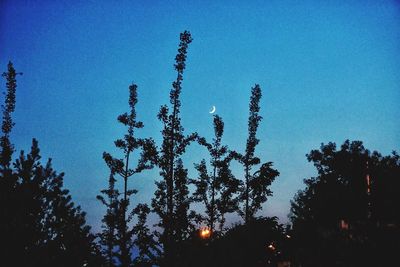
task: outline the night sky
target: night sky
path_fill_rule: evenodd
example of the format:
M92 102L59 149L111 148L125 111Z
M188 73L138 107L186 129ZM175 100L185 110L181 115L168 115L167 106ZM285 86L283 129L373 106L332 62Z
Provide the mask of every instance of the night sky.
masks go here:
M143 137L151 136L160 144L162 124L156 118L160 105L168 103L171 83L176 77L173 66L181 31L190 30L194 39L189 49L182 96L182 122L187 134L196 131L210 140L213 134L212 119L209 111L214 104L225 123L224 143L234 150L244 151L247 132L248 102L252 85L259 83L263 91L261 114L264 118L259 128L258 137L262 140L255 153L264 161L272 161L281 174L273 184L274 197L269 200L260 214L278 216L281 222L287 222L290 202L296 191L303 188L302 180L315 174L312 164L307 162L305 154L325 142L333 141L340 144L346 139L364 141L366 147L387 154L400 148L400 74L400 4L395 1L301 1L253 1L234 4L228 1L42 1L2 0L0 4L0 69L5 72L7 61L12 60L16 69L24 74L18 77L17 101L12 138L17 150L29 150L32 137L38 138L44 160L51 156L56 170L66 172L65 185L71 191L74 201L86 210L88 221L97 231L103 214L103 207L95 198L99 191L107 187L108 170L102 158L103 150L118 155L112 142L123 135L125 130L115 119L118 115L128 110L128 85L134 81L138 86L138 117L146 126L138 134ZM154 180L159 179L157 170L144 172L130 180L129 186L140 190L132 200L133 204L142 201L149 203L155 189ZM196 174L192 165L208 155L206 150L194 143L183 157L192 178ZM238 164L233 164L234 171L240 178L241 170ZM230 221L236 221L236 216L231 216ZM5 90L4 79L1 90Z

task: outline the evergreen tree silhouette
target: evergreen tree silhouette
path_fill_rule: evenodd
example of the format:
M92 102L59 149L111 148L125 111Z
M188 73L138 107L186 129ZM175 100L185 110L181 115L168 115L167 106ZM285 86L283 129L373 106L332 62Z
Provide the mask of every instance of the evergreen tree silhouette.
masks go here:
M41 158L37 140L33 138L31 150L27 155L22 150L11 168L11 161L14 150L9 138L13 124L11 114L15 108L16 73L11 62L8 65L8 72L2 75L7 78L7 90L3 115L1 149L1 212L2 218L0 228L2 232L2 239L1 262L3 266L101 266L102 262L98 249L94 241L94 237L90 232L90 227L86 225L84 213L79 206L75 206L68 191L63 188L63 173L58 174L52 167L50 158L44 166L40 161Z
M240 184L239 180L235 178L230 169L230 162L232 159L227 146L221 143L224 130L224 123L221 117L217 115L215 115L213 120L215 137L213 138L212 143L208 143L204 137L200 137L198 140L200 144L206 147L210 154L210 158L211 172L208 171L206 161L203 159L199 164L195 164L195 167L199 174L198 179L191 179L191 183L197 186L192 198L195 202L202 202L205 206L205 211L206 215L204 219L212 234L214 237L214 231L218 222L219 224L219 229L223 231L223 226L225 222L225 213L237 211L237 200L234 196L237 192Z
M177 79L173 82L170 94L170 100L171 110L165 105L162 106L158 114L158 118L163 124L162 136L163 138L162 144L159 152L158 165L163 180L156 182L157 189L152 202L153 211L160 217L160 222L158 226L163 229L163 232L158 234L159 240L163 246L163 257L160 264L164 266L170 266L177 265L177 258L179 258L179 244L181 244L183 239L187 237L190 226L188 215L189 204L189 197L187 171L184 167L180 158L185 151L188 144L196 139L197 134L192 134L188 136L184 136L184 130L181 124L180 116L180 106L181 108L180 96L182 88L183 74L186 65L187 49L192 40L191 34L185 30L180 36L180 42L178 52L175 58L176 62L174 66L177 73Z
M262 94L260 86L257 83L251 90L251 94L249 108L248 131L248 139L247 139L245 152L243 155L234 151L230 154L235 158L244 166L244 181L241 187L239 198L240 202L244 203L243 207L238 210L239 215L244 219L245 223L247 223L255 218L256 212L261 209L262 204L267 201L267 197L272 195L272 191L268 188L277 176L279 176L279 172L272 168L272 162L263 163L257 171L253 172L254 167L260 164L260 159L255 154L255 150L260 140L256 136L259 124L262 118L259 114L260 107L259 104Z
M16 80L17 73L14 68L12 62L8 62L8 71L1 75L6 78L6 85L5 104L1 106L2 108L2 135L0 139L0 205L1 225L0 229L1 233L1 247L6 249L0 252L3 259L9 257L9 251L13 251L17 249L18 241L14 239L14 235L17 231L16 227L18 212L15 208L19 201L16 194L16 188L17 178L12 169L11 164L14 148L9 139L11 131L14 125L11 116L15 109L16 93L16 89L17 85Z
M133 208L129 213L128 210L130 203L130 196L137 193L137 189L128 189L128 179L144 170L152 168L156 158L156 148L154 142L151 138L145 139L135 137L135 129L143 128L143 123L137 120L135 106L137 103L137 85L133 84L129 86L129 100L130 112L118 116L118 121L128 128L124 138L115 141L115 146L123 151L123 159L116 158L104 151L103 157L110 170L109 189L101 192L109 198L107 202L103 196L98 196L98 199L107 206L107 211L103 220L103 232L100 236L102 239L101 243L106 245L106 252L109 264L113 265L113 255L118 259L122 266L127 267L132 265L132 259L131 250L134 244L134 229L129 226L135 214ZM116 174L123 178L123 191L121 194L114 187L115 180L114 175ZM141 148L140 157L135 167L132 168L130 159L133 153ZM111 239L110 234L114 234L114 240ZM114 247L117 247L117 252L113 253Z

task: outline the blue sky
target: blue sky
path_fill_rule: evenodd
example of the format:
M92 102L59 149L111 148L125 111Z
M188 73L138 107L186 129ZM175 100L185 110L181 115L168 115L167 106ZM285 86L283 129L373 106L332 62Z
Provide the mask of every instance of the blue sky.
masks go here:
M171 83L176 76L173 65L181 30L189 30L195 39L190 46L182 94L182 121L187 133L196 131L207 138L212 138L212 117L208 112L214 104L226 127L223 141L233 149L243 151L247 133L248 104L251 88L256 82L262 86L261 114L264 118L257 133L261 141L256 152L265 161L272 161L281 174L273 184L274 195L264 207L263 215L276 215L285 223L289 209L289 202L297 190L303 188L302 179L315 174L313 166L306 161L305 154L322 143L332 141L342 143L345 139L362 140L368 148L387 154L394 150L399 150L400 138L398 119L400 115L400 4L393 1L305 1L301 4L297 1L210 1L117 1L52 1L5 1L0 2L0 67L5 71L8 60L12 60L17 70L25 74L18 79L17 108L14 118L16 124L11 138L18 149L29 149L32 136L38 139L44 158L52 157L56 170L66 172L65 185L70 189L75 201L87 211L89 223L97 229L104 210L94 197L107 185L108 170L101 157L103 151L116 152L112 142L124 133L124 129L116 122L116 117L127 110L128 87L131 82L138 84L139 102L137 106L138 116L146 125L139 135L154 137L159 144L161 125L156 116L160 105L167 103ZM132 179L129 185L140 190L134 201L150 201L154 190L154 180L158 178L157 169L142 174ZM193 163L208 155L203 148L193 144L185 156L185 163L194 177ZM240 175L240 169L234 164L235 173Z

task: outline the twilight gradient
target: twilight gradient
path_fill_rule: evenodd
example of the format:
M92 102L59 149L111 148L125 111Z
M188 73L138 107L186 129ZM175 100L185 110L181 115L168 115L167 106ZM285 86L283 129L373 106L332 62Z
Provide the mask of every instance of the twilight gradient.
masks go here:
M75 200L88 214L88 222L98 229L104 209L94 197L107 185L108 170L101 157L103 151L117 153L112 142L125 131L116 121L117 115L127 111L128 86L132 81L139 85L138 117L146 124L140 136L152 136L160 143L161 123L155 118L161 104L168 103L170 85L176 75L173 68L179 33L186 29L191 31L194 41L190 46L182 96L182 121L187 133L195 131L210 139L213 133L210 106L215 105L226 126L224 140L231 148L243 151L247 132L248 101L251 87L258 82L263 90L261 113L263 117L258 136L261 140L256 152L263 160L272 161L281 174L272 186L274 195L267 203L262 214L276 215L286 223L290 200L298 189L303 188L302 180L315 174L313 166L306 161L305 154L323 142L334 141L340 143L347 139L364 141L368 148L387 154L400 148L400 113L400 5L395 1L305 1L301 4L296 1L244 1L234 4L229 1L117 1L43 1L3 0L0 4L0 69L5 71L8 60L12 60L17 70L25 73L18 79L17 108L14 117L16 124L11 137L17 149L29 150L31 137L37 137L44 158L52 157L56 170L66 172L65 181ZM131 180L129 185L140 190L133 202L150 200L154 190L154 180L159 178L157 170L141 173ZM185 156L186 165L194 177L193 164L207 156L205 149L193 144ZM238 164L234 164L235 174L241 174Z

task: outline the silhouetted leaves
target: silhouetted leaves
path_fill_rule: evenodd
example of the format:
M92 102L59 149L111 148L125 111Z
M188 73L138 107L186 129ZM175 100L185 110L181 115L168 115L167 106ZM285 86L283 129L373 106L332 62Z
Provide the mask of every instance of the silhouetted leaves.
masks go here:
M206 216L203 216L207 226L209 227L213 237L215 234L216 224L219 223L220 229L222 232L225 221L225 214L236 210L238 204L235 195L238 191L240 182L233 175L229 167L232 158L229 157L228 148L221 143L224 129L224 124L221 117L214 115L214 136L212 143L208 143L205 138L202 137L198 138L199 145L206 147L210 155L210 161L211 169L210 173L207 169L206 161L203 159L199 164L195 164L195 168L198 172L199 176L198 179L192 179L191 182L197 187L193 195L193 200L197 202L201 202L205 207Z
M106 211L102 220L101 232L97 235L99 246L85 221L85 213L72 202L71 194L63 186L64 174L53 170L51 159L42 164L38 142L34 139L29 153L22 152L13 160L14 147L10 140L10 134L14 125L12 114L15 110L17 73L10 61L7 71L2 76L6 78L5 102L2 106L2 134L0 138L0 258L2 266L127 266L274 266L292 256L291 266L391 266L396 260L396 248L400 246L400 200L400 156L395 152L387 156L367 150L360 141L345 141L338 150L335 143L322 144L319 150L312 150L306 158L316 166L317 176L303 180L307 188L298 192L291 203L291 219L294 229L285 229L275 218L256 217L272 193L270 186L279 174L270 161L264 161L255 154L259 141L257 131L262 118L260 112L261 88L257 83L251 90L248 123L248 135L243 153L230 150L222 142L224 123L221 117L214 115L214 137L210 142L196 133L185 135L180 115L183 74L186 66L187 50L192 40L191 34L186 31L180 34L180 41L174 65L177 75L170 91L169 104L161 106L157 116L162 124L162 143L158 149L153 138L139 138L136 131L145 125L137 119L136 108L138 101L136 84L129 85L129 110L116 118L126 129L125 134L113 143L122 152L120 157L104 152L103 158L109 169L108 187L96 198L105 206ZM155 181L156 189L150 206L138 202L135 208L131 207L130 198L139 191L128 186L128 181L137 174L157 166L162 180ZM187 148L194 140L209 151L210 158L193 165L199 176L190 178L182 160ZM226 214L236 212L244 219L244 224L224 228ZM231 169L231 160L236 160L243 166L244 174L242 180L237 179ZM201 238L196 227L204 223L211 229L211 236ZM160 218L153 229L145 222L152 211ZM204 214L189 209L194 201L205 206ZM138 257L132 258L132 249L138 249ZM194 191L190 193L190 184L194 185Z
M0 208L1 216L0 226L1 236L1 265L7 266L101 266L102 262L98 249L94 241L94 237L90 232L90 227L86 225L84 213L79 206L75 206L68 191L63 188L64 173L59 174L52 168L51 159L44 166L41 162L40 152L37 141L33 139L30 152L26 154L22 150L11 168L10 164L14 148L8 138L13 125L11 114L15 108L16 73L11 63L9 63L7 73L3 74L7 79L7 85L6 104L3 108L2 141L0 145L1 152L0 175L1 204Z
M395 153L384 157L376 151L372 153L363 146L362 142L358 141L351 142L347 140L338 150L335 143L322 144L320 150L313 150L307 155L308 161L312 161L318 172L318 176L303 180L307 188L298 192L291 204L291 217L296 244L296 260L303 265L307 266L328 265L339 263L346 266L389 266L394 259L394 247L399 246L400 235L398 227L400 221L399 216L400 202L398 201L400 180L399 181L400 167L399 156Z
M260 159L255 154L255 149L259 142L259 140L256 135L259 124L262 118L259 114L260 107L259 102L262 95L260 86L257 84L251 89L251 94L249 108L248 131L248 139L247 139L245 152L243 155L237 152L233 151L230 153L231 157L239 161L244 166L244 181L240 188L239 200L244 204L238 211L239 215L243 218L246 223L255 218L257 212L262 208L262 204L267 201L267 196L272 196L272 192L268 188L277 176L279 176L279 172L272 168L272 162L263 163L257 171L252 170L260 163Z
M143 245L144 240L148 241L153 238L146 227L145 222L148 212L145 206L139 206L130 212L128 210L130 203L130 196L136 194L137 190L128 188L128 179L133 175L152 168L157 158L157 151L153 139L144 139L135 137L135 129L139 129L144 127L143 123L137 120L135 106L138 102L137 95L137 86L133 84L129 86L129 98L128 103L131 111L118 116L118 121L122 124L127 127L127 132L123 138L115 141L115 146L123 151L123 159L116 158L104 151L103 158L110 170L109 189L100 191L104 196L96 196L107 208L106 214L103 219L102 232L99 236L100 242L104 248L103 254L107 259L109 266L114 266L115 262L119 262L123 266L130 266L133 264L131 252L134 245L137 245L139 249L146 249L139 252L139 258L133 262L145 264L146 257L152 257L152 254L145 256L151 250ZM143 148L135 168L130 166L131 162L130 158L132 153L139 148ZM123 180L123 189L121 194L115 187L115 175L119 175ZM137 213L139 217L139 221L137 226L130 228L129 224ZM133 239L136 233L138 239Z
M246 224L238 224L228 229L226 233L214 239L208 240L200 239L198 235L192 236L186 247L184 262L181 266L199 267L240 266L277 266L277 261L287 260L289 256L286 254L287 238L284 232L283 225L279 224L276 217L270 218L256 218Z
M177 72L177 79L173 82L170 94L170 109L165 105L161 106L160 110L157 117L163 123L162 136L162 144L158 154L157 164L160 170L160 174L163 180L156 182L157 188L152 203L153 211L160 217L160 222L156 225L164 230L158 234L159 241L163 246L163 255L159 263L164 266L178 265L179 258L181 257L181 251L182 243L187 237L191 227L190 218L188 213L189 207L189 196L187 172L180 158L189 144L197 138L197 134L184 135L184 129L181 124L180 115L180 94L182 89L183 73L186 65L187 49L192 40L190 33L186 31L180 34L180 42L177 55L175 59L175 68Z

